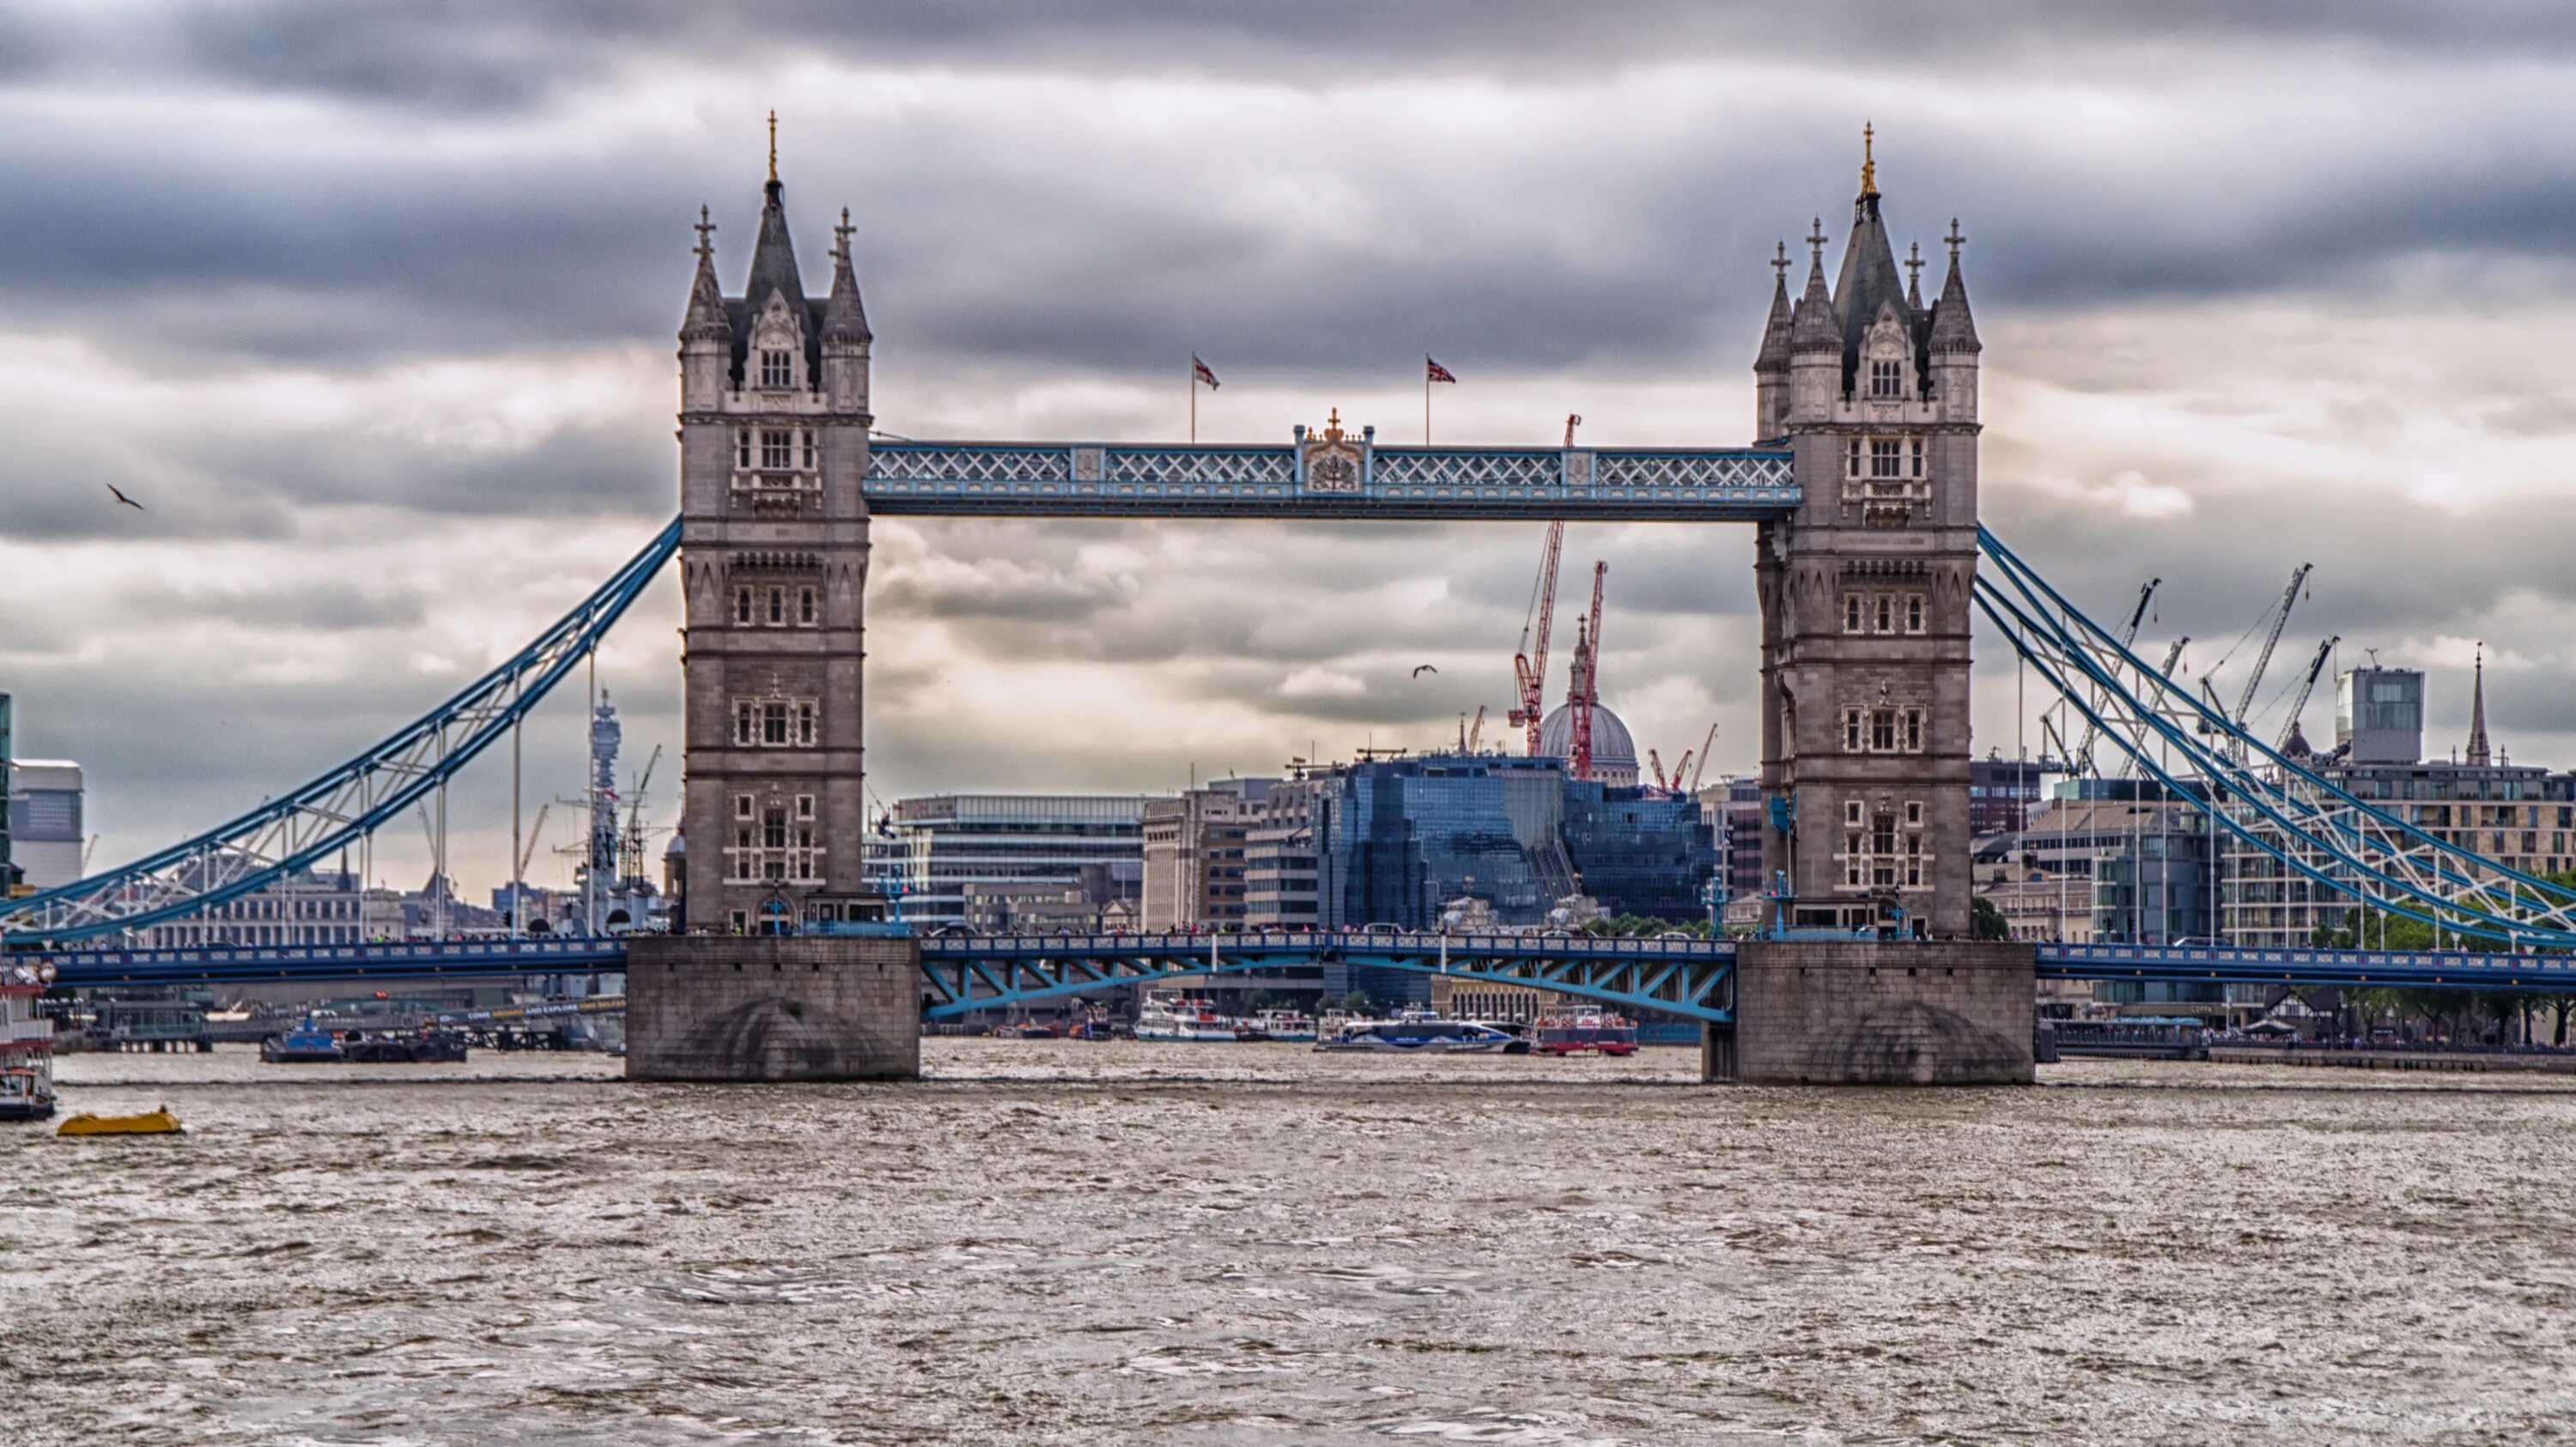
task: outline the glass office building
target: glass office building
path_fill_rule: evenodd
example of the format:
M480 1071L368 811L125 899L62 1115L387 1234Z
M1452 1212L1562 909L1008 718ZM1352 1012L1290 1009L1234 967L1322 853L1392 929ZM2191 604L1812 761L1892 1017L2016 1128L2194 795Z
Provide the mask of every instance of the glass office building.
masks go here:
M1327 929L1389 925L1408 930L1435 928L1445 903L1467 895L1486 901L1498 925L1521 927L1541 925L1560 899L1588 894L1609 914L1633 913L1689 921L1705 914L1705 890L1719 863L1713 835L1696 799L1651 790L1569 779L1561 759L1490 755L1430 755L1419 758L1363 761L1336 772L1312 803L1318 924ZM1327 990L1361 990L1380 1002L1428 1003L1429 977L1398 970L1343 965Z

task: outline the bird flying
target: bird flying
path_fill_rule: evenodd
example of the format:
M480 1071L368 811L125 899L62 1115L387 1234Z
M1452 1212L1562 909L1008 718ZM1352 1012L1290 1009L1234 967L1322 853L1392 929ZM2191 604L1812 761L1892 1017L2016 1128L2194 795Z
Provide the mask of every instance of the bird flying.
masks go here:
M1411 677L1418 678L1427 672L1436 674L1437 670L1435 666L1428 663L1415 667Z
M110 483L106 485L117 503L140 510L145 510L144 505L134 500Z

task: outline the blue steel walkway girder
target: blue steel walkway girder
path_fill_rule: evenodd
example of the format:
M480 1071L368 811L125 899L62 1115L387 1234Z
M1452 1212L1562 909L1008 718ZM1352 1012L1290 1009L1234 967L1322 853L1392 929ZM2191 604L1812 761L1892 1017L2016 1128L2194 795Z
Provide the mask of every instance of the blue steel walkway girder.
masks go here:
M2454 989L2576 994L2576 956L2442 951L2409 951L2044 943L2038 946L2037 973L2040 977L2094 981L2137 980L2158 982Z
M1726 941L1625 939L1561 936L1311 933L1214 935L978 936L936 937L923 941L924 1018L932 1020L1069 998L1109 988L1282 967L1330 964L1396 969L1480 982L1543 989L1606 1005L1663 1012L1717 1024L1731 1021L1734 946Z
M1277 446L883 441L872 443L863 494L873 514L1352 520L1535 520L1748 522L1788 516L1800 503L1789 451L1774 449L1662 449L1379 446L1360 434L1339 449L1351 467L1308 466L1322 444L1319 437Z
M1585 937L1318 933L1289 935L935 937L922 941L924 1016L933 1019L1209 974L1339 962L1550 990L1603 1003L1717 1022L1731 1019L1735 947L1732 941L1608 939ZM516 940L408 941L342 946L198 947L148 950L69 948L12 951L11 960L53 965L64 987L390 980L623 971L627 952L624 937L564 937ZM2037 972L2042 978L2260 984L2386 986L2576 994L2576 955L2042 943L2037 948Z
M625 969L626 949L623 937L564 936L490 940L411 940L345 945L275 946L198 946L160 949L54 948L10 951L11 961L53 965L58 986L83 988L328 981L363 981L618 972Z

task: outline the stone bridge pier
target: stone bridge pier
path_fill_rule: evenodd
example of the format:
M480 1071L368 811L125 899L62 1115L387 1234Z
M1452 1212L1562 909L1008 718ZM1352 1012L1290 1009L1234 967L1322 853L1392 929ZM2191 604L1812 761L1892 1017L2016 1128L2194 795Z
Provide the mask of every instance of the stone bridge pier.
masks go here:
M2030 1083L2034 1078L2035 946L2009 943L1853 940L1748 940L1738 946L1732 1025L1707 1027L1703 1037L1703 1079L1714 1082L1777 1085L1956 1085Z

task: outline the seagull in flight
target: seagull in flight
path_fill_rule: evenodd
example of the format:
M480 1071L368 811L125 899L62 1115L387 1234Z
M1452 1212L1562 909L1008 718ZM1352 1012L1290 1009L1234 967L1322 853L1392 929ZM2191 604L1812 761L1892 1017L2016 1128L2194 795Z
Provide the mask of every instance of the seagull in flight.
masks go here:
M1437 673L1436 666L1427 663L1418 666L1412 671L1412 676L1417 679L1425 673Z
M105 484L117 503L140 510L146 510L143 505L125 494L113 484Z

